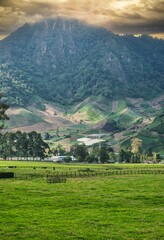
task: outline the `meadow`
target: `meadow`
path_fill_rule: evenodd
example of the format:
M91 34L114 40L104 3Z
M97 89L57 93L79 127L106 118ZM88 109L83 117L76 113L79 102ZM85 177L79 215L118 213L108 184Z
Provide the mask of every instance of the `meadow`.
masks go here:
M0 201L1 205L0 212L0 240L7 240L30 239L39 240L63 240L65 239L98 240L160 240L164 238L164 232L163 183L164 177L163 173L164 167L162 164L154 165L136 164L86 165L69 165L39 162L4 161L0 161L0 171L14 171L17 177L13 179L0 179ZM46 183L46 174L52 174L52 172L57 172L61 174L65 172L85 172L86 169L98 171L100 174L92 176L83 175L75 177L68 177L66 183ZM22 176L34 173L42 174L37 178L23 178ZM118 174L105 174L106 171L116 171ZM127 174L128 169L132 171ZM147 170L145 173L140 170Z

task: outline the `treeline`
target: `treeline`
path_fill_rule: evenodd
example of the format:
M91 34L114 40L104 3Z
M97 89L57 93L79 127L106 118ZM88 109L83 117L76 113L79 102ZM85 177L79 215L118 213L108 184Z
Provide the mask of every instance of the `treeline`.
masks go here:
M74 161L82 163L82 162L89 163L112 163L116 162L123 163L142 163L146 161L157 162L161 161L160 155L156 153L153 153L151 148L144 150L142 147L142 140L135 138L132 142L131 147L125 150L121 149L118 153L115 153L112 147L106 142L100 144L89 148L84 144L76 144L70 147L70 151L66 151L60 144L56 147L50 150L49 145L43 141L41 134L34 131L29 133L18 131L15 133L8 132L4 134L0 133L0 158L4 159L8 159L27 160L42 160L46 157L55 156L64 157L58 161L63 161L68 163L73 161L72 156L74 157Z
M96 163L104 163L110 161L108 160L113 160L114 162L115 157L114 150L108 144L104 143L105 144L101 144L101 146L96 146L91 149L93 150L91 150L84 144L75 144L72 146L71 147L69 152L67 151L59 144L56 148L52 149L51 150L51 154L58 156L67 156L62 160L65 162L71 162L72 160L73 159L69 156L73 156L76 160L77 162Z
M48 144L43 141L40 133L35 132L35 131L28 133L18 131L15 133L8 132L4 134L0 133L0 157L4 159L12 159L13 157L17 157L17 159L21 158L26 159L31 159L36 160L34 159L39 158L40 160L44 159L49 149L49 148Z
M147 150L141 149L138 144L137 146L138 142L135 138L135 141L133 141L133 147L126 150L121 149L118 153L115 153L112 147L107 143L103 143L99 145L89 148L84 144L76 144L72 146L69 152L68 152L60 145L59 145L55 148L51 150L51 154L58 156L62 156L65 155L66 157L62 159L62 161L67 162L71 162L72 160L73 159L69 156L74 156L77 162L94 163L113 163L117 162L122 163L142 163L147 161L154 162L159 162L161 159L160 155L156 153L153 153L151 148L145 149Z
M161 158L159 154L157 153L152 152L152 150L153 149L149 148L146 150L141 152L137 152L135 153L129 150L124 150L122 149L119 153L119 162L122 163L122 162L125 163L135 163L152 162L156 163L160 162Z

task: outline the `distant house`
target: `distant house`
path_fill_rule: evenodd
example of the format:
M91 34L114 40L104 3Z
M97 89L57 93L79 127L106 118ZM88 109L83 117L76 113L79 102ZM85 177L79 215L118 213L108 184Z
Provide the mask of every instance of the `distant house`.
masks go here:
M64 159L67 157L69 157L65 155L63 156L52 156L46 159L45 160L45 161L50 162L56 162L61 163L59 162L64 162ZM76 158L74 156L70 156L70 158L73 160L71 161L76 161Z
M47 158L44 160L47 162L59 162L60 160L59 156L52 156Z
M68 157L67 155L63 155L65 156L57 156L59 159L59 161L64 161L64 159ZM69 156L70 157L72 161L76 161L76 158L73 156Z

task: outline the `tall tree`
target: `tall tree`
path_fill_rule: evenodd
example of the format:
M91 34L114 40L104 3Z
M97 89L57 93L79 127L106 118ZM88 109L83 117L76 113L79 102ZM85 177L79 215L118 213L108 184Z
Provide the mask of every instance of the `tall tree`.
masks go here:
M16 153L17 157L28 157L28 142L27 133L23 132L23 134L21 131L17 131L15 134L15 141Z
M46 155L46 149L50 149L49 148L48 144L43 141L40 133L38 133L34 131L33 131L29 133L28 134L28 147L27 145L28 152L30 157L34 157L32 158L34 159L38 157L39 157L41 161L42 158L43 160Z

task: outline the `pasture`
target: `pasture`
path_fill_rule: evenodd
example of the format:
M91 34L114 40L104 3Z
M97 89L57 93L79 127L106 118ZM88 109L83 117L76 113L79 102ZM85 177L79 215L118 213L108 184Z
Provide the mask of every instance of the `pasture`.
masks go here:
M0 161L0 172L10 171L14 172L16 177L13 179L0 179L0 201L1 205L0 212L0 240L7 240L30 239L39 240L63 240L65 239L98 240L159 240L164 238L164 222L163 193L164 167L162 164L154 165L138 164L90 165L69 165L40 162ZM66 183L47 183L46 176L51 175L66 176L67 172L67 179ZM75 172L78 173L76 175L70 174Z

